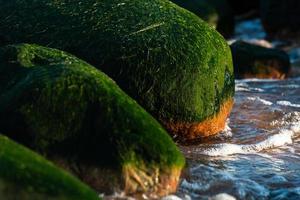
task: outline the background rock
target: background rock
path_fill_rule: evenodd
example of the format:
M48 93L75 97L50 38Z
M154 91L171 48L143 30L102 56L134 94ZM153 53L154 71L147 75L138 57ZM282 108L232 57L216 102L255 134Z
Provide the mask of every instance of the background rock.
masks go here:
M237 41L231 45L231 47L233 58L236 78L270 78L281 79L286 78L290 70L290 63L288 55L284 51L276 49L262 47L257 45L252 44L240 41Z

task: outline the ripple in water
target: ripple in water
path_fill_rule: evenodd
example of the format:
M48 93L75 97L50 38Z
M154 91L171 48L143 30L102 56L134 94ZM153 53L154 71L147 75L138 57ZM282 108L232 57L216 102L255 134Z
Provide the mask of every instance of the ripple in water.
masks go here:
M186 176L183 180L177 195L181 196L188 194L191 199L212 199L218 195L226 194L228 198L243 199L300 199L300 108L299 104L300 100L299 96L300 92L300 80L296 78L282 81L258 80L241 80L236 82L236 88L235 105L226 129L217 140L215 139L206 144L190 146L182 146L181 148L188 159L189 168Z

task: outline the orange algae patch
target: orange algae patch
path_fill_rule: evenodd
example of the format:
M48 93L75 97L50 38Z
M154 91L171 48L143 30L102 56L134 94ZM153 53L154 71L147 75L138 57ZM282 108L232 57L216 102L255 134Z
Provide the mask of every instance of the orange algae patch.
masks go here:
M125 188L124 190L126 194L131 194L136 195L143 193L152 196L160 197L176 192L177 187L179 182L182 168L174 166L163 170L158 167L150 168L141 167L141 166L137 167L130 164L128 164L123 167L123 176Z
M190 140L209 136L214 135L220 132L225 128L225 124L227 119L229 116L234 103L234 99L229 99L222 104L219 112L215 115L201 122L190 123L188 122L174 122L164 123L164 124L167 129L171 134L175 135L181 139L186 140Z
M273 69L268 73L263 73L255 74L247 73L241 76L244 78L250 78L267 79L277 79L282 80L286 78L288 74L286 74L275 69ZM270 66L269 68L271 68Z

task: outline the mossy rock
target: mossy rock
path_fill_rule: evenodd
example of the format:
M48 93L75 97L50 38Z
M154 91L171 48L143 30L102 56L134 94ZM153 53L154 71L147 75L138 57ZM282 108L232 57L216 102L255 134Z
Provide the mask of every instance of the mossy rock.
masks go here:
M170 0L181 7L186 9L190 11L198 16L209 24L215 28L217 28L219 17L217 12L216 9L206 2L205 1L197 0Z
M39 155L24 147L12 141L6 137L0 134L0 199L7 200L52 200L99 200L97 193L81 182L76 178L61 169L60 169Z
M286 78L290 70L290 65L289 56L284 51L277 49L261 47L262 46L255 45L241 41L237 41L231 45L232 52L236 77L237 78L268 78L281 79Z
M125 0L121 2L113 0L60 1L43 0L37 1L33 0L23 1L12 0L10 1L1 1L0 14L0 33L8 37L6 41L35 43L65 50L91 63L115 80L119 86L164 125L172 134L184 139L191 139L205 135L215 134L223 129L226 119L222 120L230 111L229 105L222 114L223 118L217 117L219 126L207 121L213 119L220 114L226 102L231 101L234 91L234 81L232 61L230 49L223 37L203 20L191 13L166 0Z
M73 173L100 192L107 192L117 189L124 190L128 193L143 192L153 192L164 195L175 190L177 185L181 170L184 166L185 160L171 138L156 120L152 118L149 114L127 95L107 76L95 68L71 55L64 52L35 45L21 44L2 47L0 51L0 131L8 136L45 155L51 160Z
M260 13L263 24L266 31L271 38L275 37L291 39L291 37L296 37L300 38L300 0L261 0L261 4Z

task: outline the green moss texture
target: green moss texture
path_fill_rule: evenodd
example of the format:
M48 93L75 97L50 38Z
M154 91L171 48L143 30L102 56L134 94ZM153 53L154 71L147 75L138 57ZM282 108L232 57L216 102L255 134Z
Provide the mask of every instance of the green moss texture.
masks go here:
M125 164L131 164L138 167L140 162L148 167L153 166L161 169L175 167L181 169L185 162L183 157L170 137L160 125L132 99L128 96L106 75L83 61L61 51L42 47L36 45L23 44L4 47L0 49L0 94L0 132L50 157L58 156L79 163L89 164L101 168L121 170Z
M233 96L234 88L232 59L230 49L222 36L198 17L193 14L166 0L125 0L121 1L113 0L96 0L76 1L63 0L59 1L53 0L0 0L0 32L4 41L11 43L25 42L30 43L35 43L68 51L92 64L113 78L121 88L133 98L157 119L162 121L195 122L200 122L214 115L219 111L221 103Z
M99 198L96 192L91 189L69 174L58 168L51 163L32 151L12 141L6 137L0 134L0 199L11 200L19 199L26 200L42 200L46 199L71 200L98 200Z

